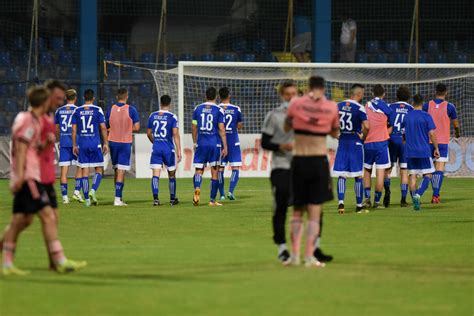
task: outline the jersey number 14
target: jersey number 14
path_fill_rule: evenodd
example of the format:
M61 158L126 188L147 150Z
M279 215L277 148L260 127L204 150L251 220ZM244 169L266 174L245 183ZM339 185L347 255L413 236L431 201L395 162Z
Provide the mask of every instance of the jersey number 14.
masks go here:
M86 133L92 133L94 132L94 128L92 124L92 116L87 116L89 117L83 116L81 116L82 125L82 129L81 133L85 134Z

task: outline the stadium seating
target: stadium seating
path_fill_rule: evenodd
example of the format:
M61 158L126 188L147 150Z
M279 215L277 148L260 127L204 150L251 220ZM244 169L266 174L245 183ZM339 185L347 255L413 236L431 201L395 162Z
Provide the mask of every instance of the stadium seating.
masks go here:
M78 38L72 38L71 40L70 38L69 45L69 49L72 51L78 51L80 47L80 42Z
M388 53L395 53L399 52L400 48L399 42L395 40L388 40L390 41L386 41L385 46L385 51Z
M58 64L61 66L68 66L73 65L73 57L72 52L61 51L58 56Z
M12 99L7 99L4 104L4 108L6 112L15 113L19 111L16 101Z
M375 53L379 51L380 49L380 44L378 40L369 40L366 45L366 51L371 53Z
M222 56L222 60L225 61L236 61L237 59L237 55L233 53L224 53Z
M125 44L120 41L116 40L113 40L110 45L110 49L114 52L121 53L125 53L127 49L126 48Z
M5 51L1 51L3 52L0 52L0 67L6 67L10 66L11 62L10 56L10 52Z
M23 51L27 50L27 46L25 40L20 36L16 37L15 37L13 41L12 49L18 51Z
M429 55L428 60L429 62L434 63L446 63L447 61L447 59L445 54L441 52L437 52L433 54L431 54Z
M364 52L359 52L357 53L356 54L356 62L359 63L367 63L368 61L368 54L367 54Z
M155 61L156 55L154 53L150 52L145 52L141 54L139 61L143 63L154 63Z
M195 60L194 56L192 54L188 53L185 53L181 55L179 59L181 61L191 61Z
M6 72L5 77L8 81L18 81L20 77L17 69L13 67L9 67Z
M247 52L247 41L245 40L236 40L236 41L232 43L232 51L238 54L242 54L246 52Z
M215 57L214 54L208 53L209 54L205 54L201 55L200 60L203 61L215 61Z
M241 61L246 62L254 62L256 61L256 57L255 54L246 53L241 56Z
M437 52L439 49L438 41L434 40L429 40L431 41L427 41L424 45L424 49L429 52Z
M60 37L52 37L50 41L50 43L51 49L57 52L59 51L63 51L65 49L65 45L64 38Z

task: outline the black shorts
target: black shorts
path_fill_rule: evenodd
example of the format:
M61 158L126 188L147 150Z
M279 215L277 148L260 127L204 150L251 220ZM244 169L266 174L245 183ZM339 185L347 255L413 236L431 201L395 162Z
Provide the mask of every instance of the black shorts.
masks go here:
M13 213L17 213L34 214L40 211L45 207L50 205L49 197L43 185L33 180L29 180L23 184L22 188L14 195L13 204Z
M50 202L50 206L54 209L58 208L57 197L54 186L53 184L43 184L43 186L48 196Z
M309 204L320 204L333 199L332 184L329 167L329 164L326 156L294 156L292 162L292 177L293 203L296 208L302 208Z

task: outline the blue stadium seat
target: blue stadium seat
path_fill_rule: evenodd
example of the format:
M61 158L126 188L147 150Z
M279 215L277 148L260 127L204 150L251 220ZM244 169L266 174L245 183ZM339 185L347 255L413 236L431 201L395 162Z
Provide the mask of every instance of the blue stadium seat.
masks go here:
M116 40L113 40L111 43L110 48L113 52L124 53L126 52L126 48L125 44L120 41Z
M10 52L5 51L1 51L3 52L0 52L0 67L7 67L11 66Z
M436 52L438 53L430 54L428 60L432 63L446 63L447 59L445 54L441 52Z
M428 59L426 53L419 53L419 55L418 62L421 63L427 63Z
M26 91L26 83L18 83L15 88L16 94L18 96L20 96L25 95Z
M375 62L378 63L387 63L387 58L386 54L382 53L380 53L375 56Z
M19 73L16 68L11 67L7 69L5 76L6 79L10 81L18 81L20 76L19 77Z
M468 55L462 52L458 52L454 57L454 62L457 63L468 63Z
M455 40L445 41L445 48L444 46L445 51L449 52L458 51L460 50L460 46L461 46L459 42Z
M4 135L9 134L10 130L10 125L7 119L4 115L0 115L0 134Z
M58 64L62 66L71 66L73 63L73 57L72 52L61 51L59 54L58 59Z
M366 51L371 52L371 53L378 52L380 49L380 45L378 40L369 40L366 45Z
M65 49L65 45L64 38L60 37L53 37L50 39L50 43L51 49L58 52L59 51L61 51Z
M143 71L139 69L135 68L131 68L129 71L130 78L132 79L139 80L143 79Z
M79 51L80 47L80 42L78 38L71 38L69 44L69 49L72 51Z
M144 52L146 53L142 53L140 58L140 62L145 63L154 63L156 58L154 53L150 52Z
M424 46L424 49L430 53L433 52L438 51L439 49L438 41L434 40L429 40L431 41L427 41Z
M400 53L400 52L391 55L391 62L396 63L407 63L408 61L408 54L406 53Z
M222 56L223 61L232 62L232 61L236 61L237 59L237 58L236 54L232 53L224 53Z
M8 96L9 91L8 86L7 84L0 84L0 98L4 98L4 97ZM0 103L0 107L1 109L1 105Z
M277 60L275 56L270 52L268 52L266 53L261 56L261 60L264 62L276 62Z
M232 51L234 51L236 53L241 54L247 51L247 41L243 39L241 40L237 40L232 43Z
M38 37L38 45L39 51L46 51L48 49L46 40L42 37Z
M67 78L70 79L79 79L80 77L80 71L75 67L70 67L67 72Z
M208 53L210 54L205 54L201 55L201 61L214 61L215 59L215 58L214 54Z
M254 62L256 61L256 57L255 54L251 54L247 53L248 54L244 54L241 56L241 60L244 62Z
M192 54L188 53L185 53L181 54L181 55L179 59L181 61L192 61L194 60L194 56Z
M13 47L12 45L13 50L20 51L25 51L27 48L25 41L21 36L17 36L19 37L15 37L13 41Z
M368 61L368 55L364 52L359 52L356 54L356 58L355 62L358 63L367 63Z
M112 61L114 60L113 53L111 52L104 52L104 60Z
M39 64L43 66L51 66L52 64L52 57L50 52L44 51L46 52L41 52L39 58Z
M152 95L152 88L151 84L146 83L139 85L139 92L142 97L148 97Z
M268 47L266 41L263 39L255 39L252 43L252 50L258 54L264 54L268 52Z
M395 40L390 40L385 43L385 50L389 53L395 53L399 51L400 49L399 42Z
M173 53L168 53L164 59L164 63L168 65L176 65L177 63L177 61Z
M7 99L4 104L4 108L6 112L9 112L14 113L18 112L18 109L16 101L12 99Z

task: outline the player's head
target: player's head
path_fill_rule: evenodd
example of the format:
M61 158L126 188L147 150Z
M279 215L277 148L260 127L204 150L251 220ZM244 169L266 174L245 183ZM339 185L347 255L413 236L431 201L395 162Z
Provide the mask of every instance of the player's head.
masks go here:
M219 96L221 100L221 102L228 101L229 101L230 97L230 91L228 87L223 87L219 89Z
M372 89L372 93L374 97L383 98L385 94L385 92L384 87L380 84L375 84Z
M34 86L30 88L29 89L27 93L28 100L31 107L31 108L36 109L42 107L43 107L46 112L49 107L49 101L50 93L48 89L46 87L42 86Z
M77 91L74 89L68 89L65 94L66 95L66 99L68 104L75 104L77 100Z
M298 92L298 89L295 82L291 80L289 80L282 83L279 88L279 92L281 97L284 102L290 102L293 97L297 96Z
M206 100L209 101L215 102L217 98L217 90L213 87L209 87L206 91Z
M440 83L436 85L435 91L436 97L445 97L447 94L447 88L446 84L442 83Z
M413 97L413 106L416 108L421 108L423 106L424 100L422 95L420 94L415 94Z
M160 98L160 108L169 108L171 103L171 97L168 95L162 95Z
M352 99L358 102L361 102L363 98L364 94L365 87L361 84L356 83L351 86L350 95L351 93L351 99Z
M126 88L122 87L117 90L117 101L122 101L127 102L128 98L128 90Z
M93 103L91 102L93 102L95 98L94 97L94 91L92 89L88 89L84 91L84 98L85 102Z
M324 96L325 88L325 80L323 77L319 76L311 76L309 79L308 84L309 92L309 96L314 99L318 99Z
M48 90L50 94L49 101L50 101L49 110L51 111L55 111L58 107L63 105L64 103L65 97L66 85L62 82L58 80L54 79L48 79L44 84L44 85Z
M408 87L409 86L403 85L398 88L396 94L398 102L399 101L408 102L411 96L411 93Z

